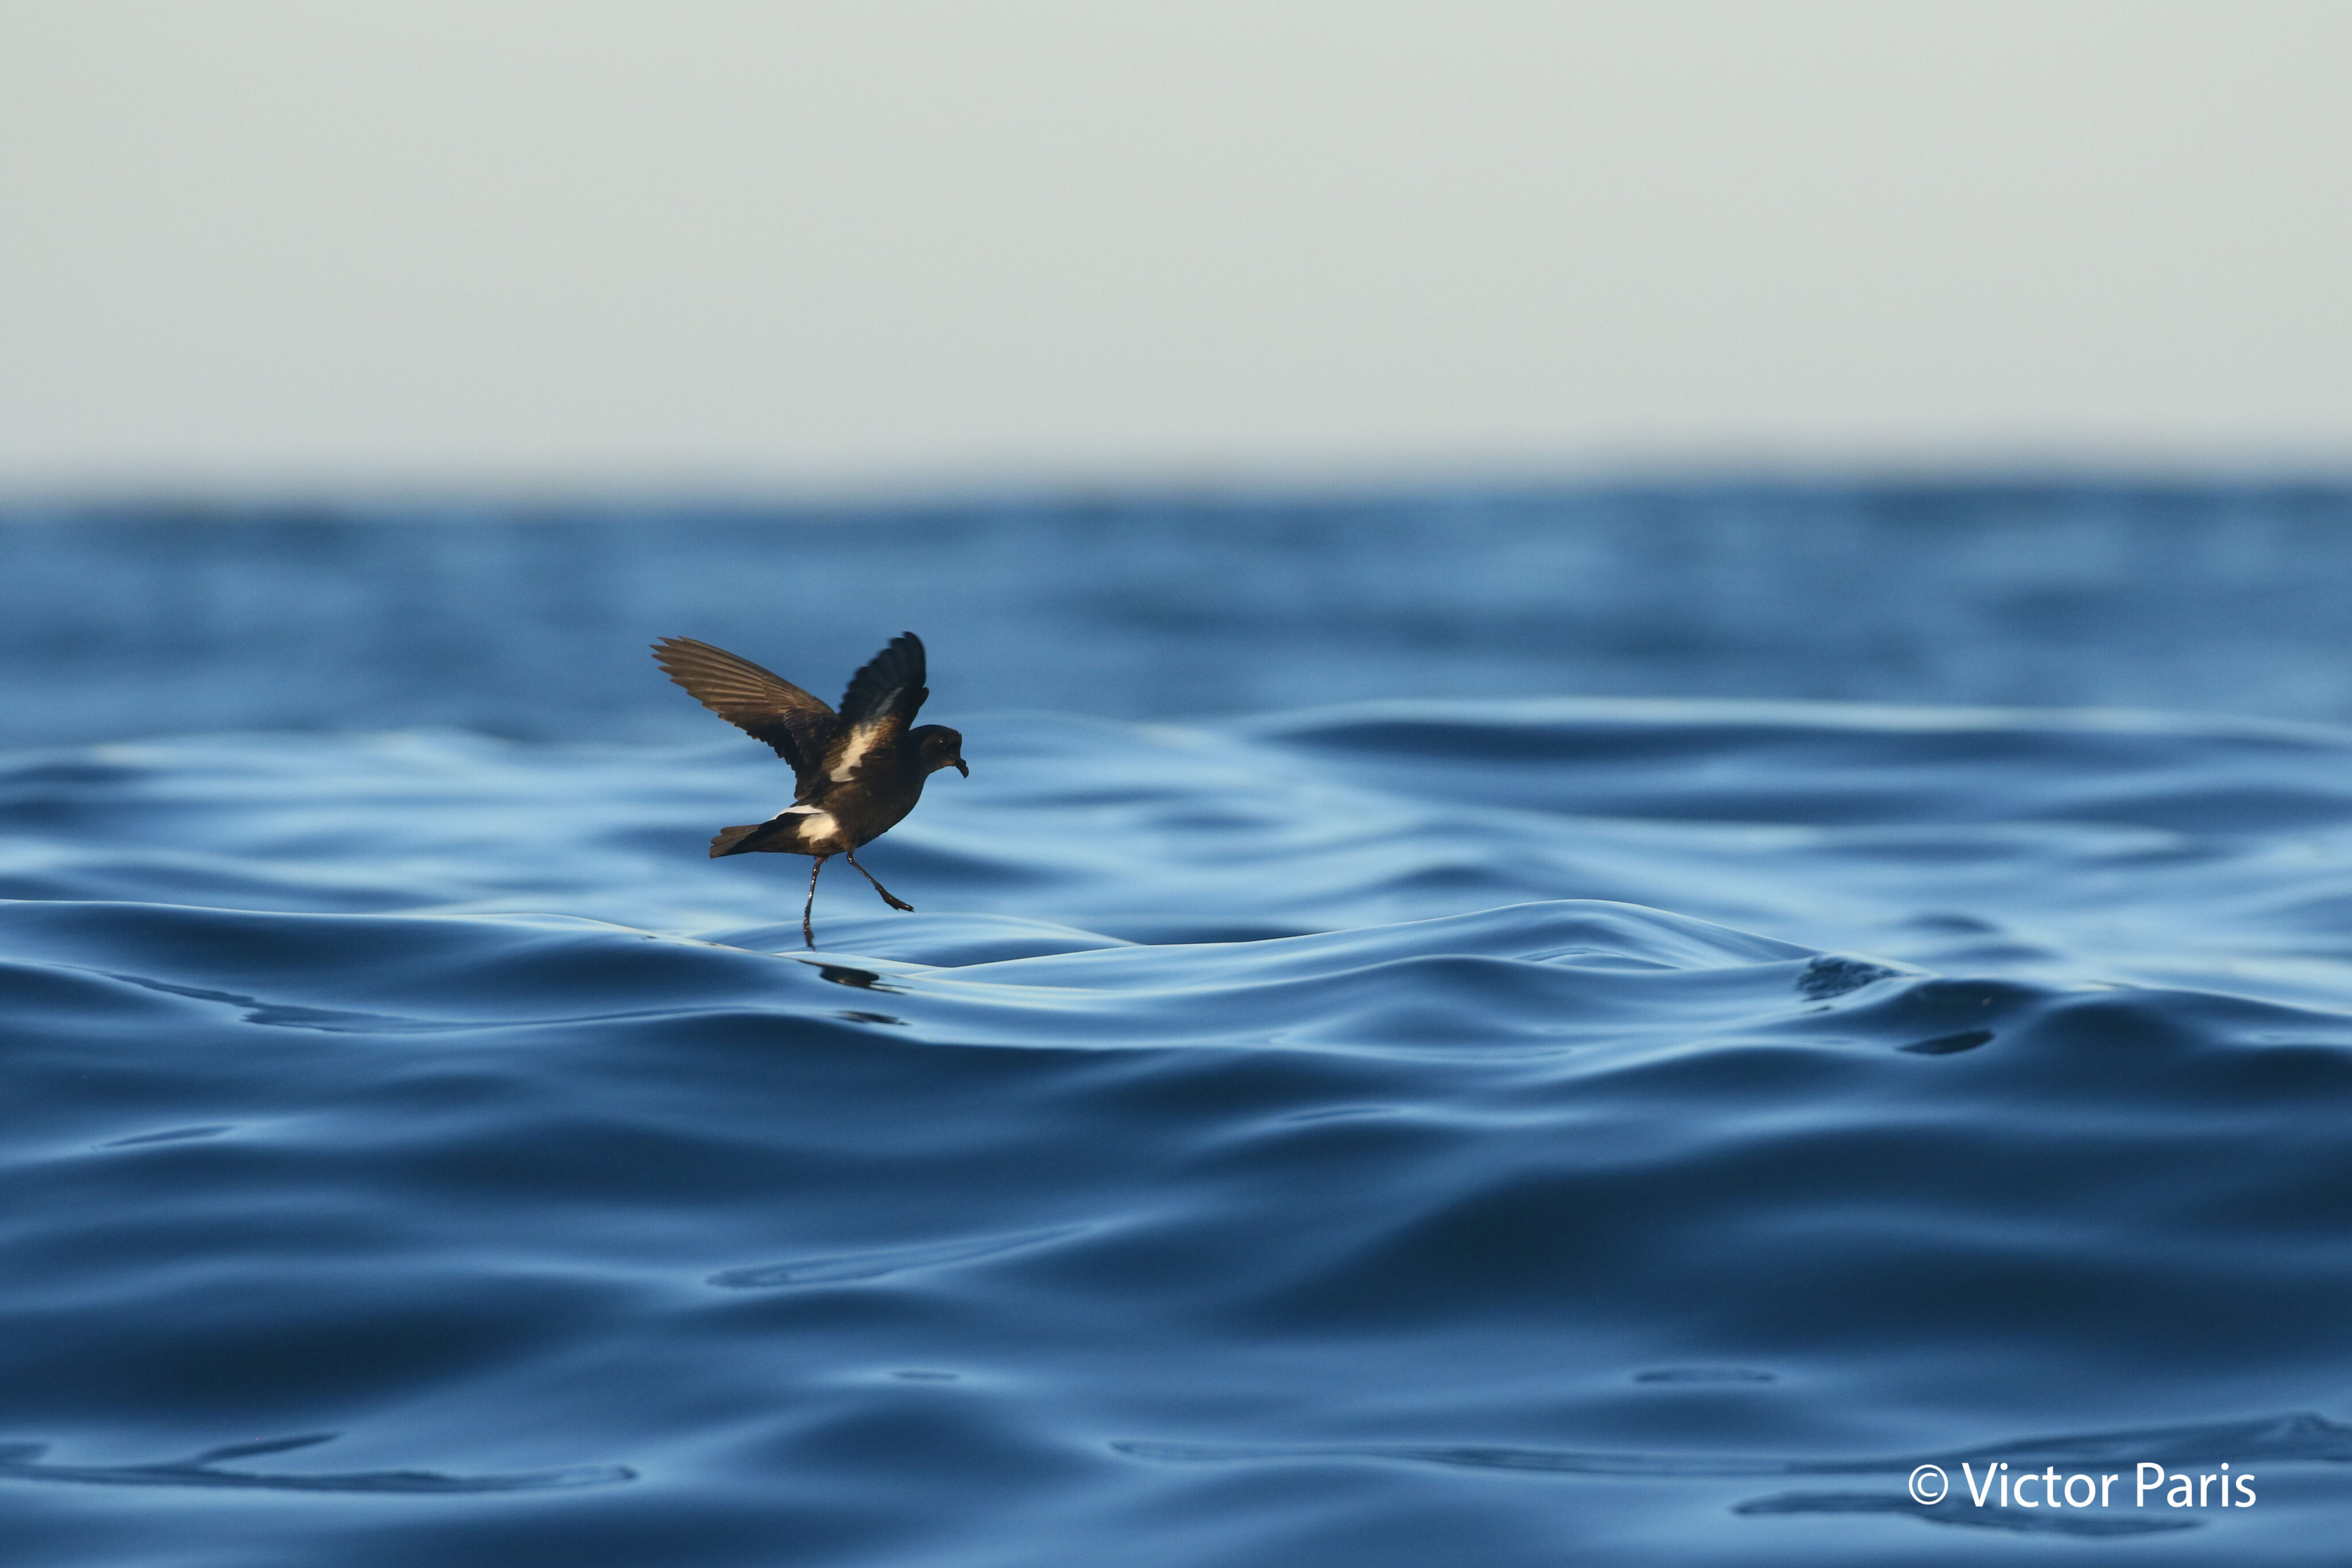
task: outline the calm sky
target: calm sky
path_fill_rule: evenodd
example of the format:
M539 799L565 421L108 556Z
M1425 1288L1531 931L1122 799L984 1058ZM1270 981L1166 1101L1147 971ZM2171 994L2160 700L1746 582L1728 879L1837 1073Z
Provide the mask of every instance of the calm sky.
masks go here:
M0 491L871 491L986 484L1202 483L1675 470L2139 465L2352 468L2352 13L2341 0L0 0Z

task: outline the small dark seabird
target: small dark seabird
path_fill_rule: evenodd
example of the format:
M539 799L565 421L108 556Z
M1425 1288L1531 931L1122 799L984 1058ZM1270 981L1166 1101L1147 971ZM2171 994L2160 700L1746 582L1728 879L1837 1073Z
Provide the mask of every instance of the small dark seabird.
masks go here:
M654 656L670 678L713 712L771 747L793 768L798 782L793 805L764 823L724 828L710 842L711 858L759 851L815 856L803 914L803 940L814 950L813 904L818 874L828 857L843 853L893 909L913 912L856 862L854 851L883 834L915 808L929 773L950 766L968 778L959 731L935 724L908 727L927 697L925 651L919 639L909 632L897 637L851 678L837 714L811 694L745 659L694 639L667 637L654 644Z

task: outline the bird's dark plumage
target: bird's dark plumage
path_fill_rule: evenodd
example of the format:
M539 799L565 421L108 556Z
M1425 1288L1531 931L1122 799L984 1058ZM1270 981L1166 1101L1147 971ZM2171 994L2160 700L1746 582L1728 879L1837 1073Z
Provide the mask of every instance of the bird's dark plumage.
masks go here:
M759 852L803 853L815 858L803 919L804 939L814 947L811 912L817 873L830 855L842 852L892 907L910 910L856 864L854 852L888 830L913 810L929 773L950 765L968 777L958 732L941 726L912 726L927 696L925 651L919 639L908 632L894 639L852 677L837 713L806 691L748 660L692 638L665 638L654 644L654 658L674 681L716 714L772 747L794 770L794 804L767 822L726 828L711 841L711 857Z

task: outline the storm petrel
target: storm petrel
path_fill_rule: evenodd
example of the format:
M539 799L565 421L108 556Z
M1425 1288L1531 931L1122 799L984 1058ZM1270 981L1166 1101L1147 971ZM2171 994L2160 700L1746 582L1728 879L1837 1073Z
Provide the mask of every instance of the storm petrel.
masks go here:
M725 828L710 841L711 858L754 852L797 853L815 857L803 921L804 942L814 950L813 905L818 873L830 856L842 853L895 910L912 911L856 862L854 851L885 833L915 808L929 773L950 766L968 778L959 731L940 725L908 727L927 697L925 651L919 638L908 632L895 638L851 678L837 713L808 692L741 657L693 639L670 637L653 644L655 659L672 679L711 711L772 747L795 771L794 804L766 822Z

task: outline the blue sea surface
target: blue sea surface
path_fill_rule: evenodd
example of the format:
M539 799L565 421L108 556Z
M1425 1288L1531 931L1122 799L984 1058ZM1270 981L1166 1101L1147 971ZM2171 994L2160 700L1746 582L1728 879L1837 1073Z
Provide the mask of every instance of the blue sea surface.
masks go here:
M14 748L0 754L0 1535L10 1568L1534 1568L1534 1564L2336 1563L2352 1531L2352 798L2351 492L1988 487L1946 491L1726 491L1325 505L1221 502L834 517L22 517L0 527ZM962 728L971 764L861 859L920 913L896 915L836 862L803 947L799 857L705 858L708 836L787 803L789 772L667 684L641 651L653 634L707 636L824 692L906 626L932 643L930 718ZM2118 1477L2106 1507L1968 1495L1995 1467ZM2132 1500L2141 1465L2249 1480L2251 1506ZM1907 1490L1922 1465L1948 1473L1940 1502Z

